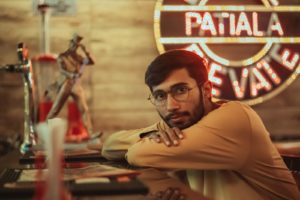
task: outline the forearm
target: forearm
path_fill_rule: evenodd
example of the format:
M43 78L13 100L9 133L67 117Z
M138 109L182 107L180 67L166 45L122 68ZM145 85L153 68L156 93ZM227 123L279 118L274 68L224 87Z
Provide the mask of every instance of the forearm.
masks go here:
M121 131L113 134L108 137L105 141L103 145L102 151L102 155L106 158L110 160L121 160L125 158L125 155L130 147L134 144L138 142L140 140L140 136L145 133L155 130L157 130L157 123L153 125L146 128L131 130Z
M94 60L88 52L86 54L86 59L87 57L88 61L87 65L94 65L95 64Z
M127 152L128 148L139 140L139 135L137 132L133 131L120 131L109 136L105 141L102 148L102 155L106 158L110 160L122 160Z
M252 134L252 130L248 115L238 106L221 107L220 110L211 113L201 120L188 128L181 130L184 137L177 146L167 146L162 143L157 143L148 138L145 138L133 145L128 149L127 160L130 164L137 166L151 167L173 169L227 169L236 170L242 168L246 163L249 157L249 153L251 148Z
M183 132L185 137L178 146L173 146L169 147L162 143L158 143L148 138L144 138L130 147L126 155L126 158L129 164L137 166L161 168L168 169L236 169L242 166L247 156L248 149L249 147L248 140L242 140L234 142L231 141L222 135L205 132L204 130L199 129L199 132L193 132L185 131ZM242 138L245 135L241 135Z
M84 61L85 59L84 64L88 65L92 65L95 64L94 60L91 56L90 54L82 44L81 47L81 48L85 55Z

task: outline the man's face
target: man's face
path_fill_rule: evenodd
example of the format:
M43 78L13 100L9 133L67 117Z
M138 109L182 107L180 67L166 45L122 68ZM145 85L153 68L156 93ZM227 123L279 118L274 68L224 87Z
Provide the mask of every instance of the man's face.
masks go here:
M202 97L202 93L195 79L191 78L187 71L184 67L183 69L174 70L162 83L152 88L153 89L152 94L155 95L159 94L160 96L164 96L161 94L167 94L167 97L165 103L161 105L156 105L156 108L159 114L166 123L171 127L177 127L180 129L184 129L196 123L203 117L204 113L204 106ZM185 88L189 88L188 95L185 100L176 100L176 96L171 93L170 91L176 92L177 90L180 95L180 91L184 91Z

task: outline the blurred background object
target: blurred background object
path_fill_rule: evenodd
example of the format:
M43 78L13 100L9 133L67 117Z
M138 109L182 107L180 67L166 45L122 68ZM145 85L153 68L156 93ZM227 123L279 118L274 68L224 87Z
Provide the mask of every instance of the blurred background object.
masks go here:
M149 63L158 53L153 32L155 0L119 0L115 1L107 0L77 0L72 15L59 15L51 17L51 29L49 33L51 52L63 52L68 44L69 39L75 31L85 37L85 44L95 57L96 64L91 68L87 68L82 78L82 83L86 93L88 103L92 117L94 128L103 130L108 134L121 129L127 129L143 127L155 122L159 118L151 104L147 102L148 90L143 81L145 69ZM14 53L16 41L24 41L29 48L32 56L40 54L40 25L41 19L40 15L33 15L32 8L32 1L24 0L0 0L0 6L1 10L0 21L1 28L0 33L1 54L0 63L9 63L17 58ZM273 98L252 107L259 113L273 138L277 140L299 138L300 134L300 79L298 78L282 92ZM22 106L16 106L16 102L21 104L23 97L22 80L13 74L0 73L0 134L4 137L21 133L23 129L23 111ZM63 110L60 115L66 118L68 110ZM300 1L294 1L290 3L300 5ZM281 1L283 5L288 1ZM51 77L46 75L45 79Z

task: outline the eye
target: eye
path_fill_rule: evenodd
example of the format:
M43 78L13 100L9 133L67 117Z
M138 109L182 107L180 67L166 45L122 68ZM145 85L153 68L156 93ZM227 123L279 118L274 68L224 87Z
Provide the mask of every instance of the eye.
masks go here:
M174 89L174 93L177 94L186 94L188 92L189 88L187 86L181 85L183 86L179 86L175 88Z
M156 101L162 101L166 99L167 94L164 92L156 92L158 93L154 93L153 96Z

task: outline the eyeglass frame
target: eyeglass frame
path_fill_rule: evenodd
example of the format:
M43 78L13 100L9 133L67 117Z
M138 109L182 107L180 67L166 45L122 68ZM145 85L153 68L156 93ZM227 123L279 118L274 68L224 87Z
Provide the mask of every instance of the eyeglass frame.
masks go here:
M167 100L168 96L169 93L170 95L175 101L180 102L186 102L188 100L191 89L192 90L198 86L200 85L196 84L194 87L189 87L184 83L179 83L172 86L170 87L172 88L167 91L162 91L166 96L164 100L162 100L162 102L157 104L154 96L153 97L153 93L150 93L148 98L146 99L148 100L155 106L162 106L166 105ZM182 87L182 86L186 87L187 90L185 94L187 94L187 97L183 100L179 100L175 97L173 96L177 96L173 93L176 93L176 91L171 91L177 89L177 87ZM179 95L181 94L176 94Z

